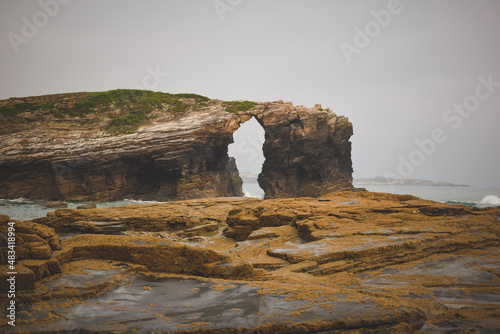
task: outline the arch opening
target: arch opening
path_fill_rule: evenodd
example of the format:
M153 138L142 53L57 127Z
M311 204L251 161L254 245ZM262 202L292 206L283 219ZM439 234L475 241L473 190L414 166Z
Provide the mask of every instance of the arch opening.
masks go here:
M243 182L242 188L246 197L264 198L264 192L260 187L257 181L257 177L261 173L263 164L265 159L262 148L265 140L265 134L264 130L254 116L251 119L241 124L239 129L233 133L233 138L234 142L228 146L228 155L234 158L241 178Z

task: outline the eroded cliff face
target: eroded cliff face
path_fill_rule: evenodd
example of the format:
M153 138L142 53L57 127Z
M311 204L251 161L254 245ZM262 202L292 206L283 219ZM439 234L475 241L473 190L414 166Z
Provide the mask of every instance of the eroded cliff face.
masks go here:
M265 192L265 198L278 198L311 196L316 197L333 191L352 188L352 177L351 144L349 140L353 133L352 126L346 117L339 116L328 110L323 110L320 105L309 109L302 106L295 107L290 103L279 103L264 103L262 112L256 117L265 130L266 138L263 148L265 159L262 172L258 180L261 187Z
M126 107L112 102L99 118L97 108L80 116L53 117L48 113L31 106L14 116L24 121L9 125L13 118L5 115L5 108L22 105L16 100L0 101L0 111L5 125L0 128L0 198L19 198L82 201L106 201L126 198L163 201L194 198L242 196L242 184L233 158L228 157L227 148L240 124L255 116L266 132L266 141L263 148L266 160L259 181L268 198L307 196L318 196L335 190L352 188L351 179L350 137L353 128L346 118L318 108L295 107L290 103L277 102L255 103L245 110L228 112L228 102L214 100L200 103L189 98L181 98L182 106L189 106L181 112L172 112L171 106L160 103L134 133L108 133L102 129L109 129L111 124L118 124L116 117L127 118ZM87 93L57 95L57 99L85 98ZM43 98L38 106L47 104L52 100L50 96Z

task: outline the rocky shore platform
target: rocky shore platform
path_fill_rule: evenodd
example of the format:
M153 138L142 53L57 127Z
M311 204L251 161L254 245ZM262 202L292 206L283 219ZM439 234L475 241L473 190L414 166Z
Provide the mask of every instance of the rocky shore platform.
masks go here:
M482 209L427 201L412 196L354 191L333 193L319 198L268 199L234 198L212 198L181 201L162 204L140 204L102 209L59 209L42 218L24 222L15 221L17 262L15 327L8 324L9 317L1 316L0 332L69 333L416 333L497 333L500 329L500 208ZM0 259L0 302L3 314L9 304L8 289L7 240L2 237ZM1 236L6 235L9 217L0 215Z

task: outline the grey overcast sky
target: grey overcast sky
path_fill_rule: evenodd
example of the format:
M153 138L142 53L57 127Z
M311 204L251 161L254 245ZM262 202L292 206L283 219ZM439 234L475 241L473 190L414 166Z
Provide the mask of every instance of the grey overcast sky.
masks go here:
M354 177L397 176L463 183L479 186L500 186L500 130L500 0L378 0L364 1L342 0L79 0L0 1L0 99L57 93L143 87L166 92L191 92L223 100L288 101L309 107L319 103L339 114L347 116L354 125L352 153Z

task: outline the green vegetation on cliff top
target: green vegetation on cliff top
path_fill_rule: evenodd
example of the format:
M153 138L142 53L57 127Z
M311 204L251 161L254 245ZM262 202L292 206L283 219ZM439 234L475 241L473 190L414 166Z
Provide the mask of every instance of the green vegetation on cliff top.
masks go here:
M223 105L226 107L225 111L230 113L245 112L255 107L256 103L255 102L247 101L243 101L241 102L237 101L233 101L231 102L227 102Z
M183 113L195 108L204 106L210 99L201 95L191 94L173 94L141 90L118 89L109 91L83 94L74 94L71 99L68 94L16 99L20 102L0 106L0 116L10 123L25 123L42 121L52 114L54 118L61 119L78 117L87 119L88 123L98 123L104 114L111 119L104 128L106 132L117 135L136 132L138 127L154 117L153 111L165 111L175 114ZM108 111L116 111L111 113Z
M109 134L114 135L133 133L142 125L160 115L171 114L175 115L206 106L211 101L208 97L188 93L174 94L141 90L119 89L104 92L86 93L72 93L20 98L0 101L0 118L4 123L23 127L27 126L33 127L35 123L44 123L56 120L68 120L74 124L88 127L95 126ZM257 103L249 101L227 101L222 104L226 112L232 113L245 112L255 107Z

